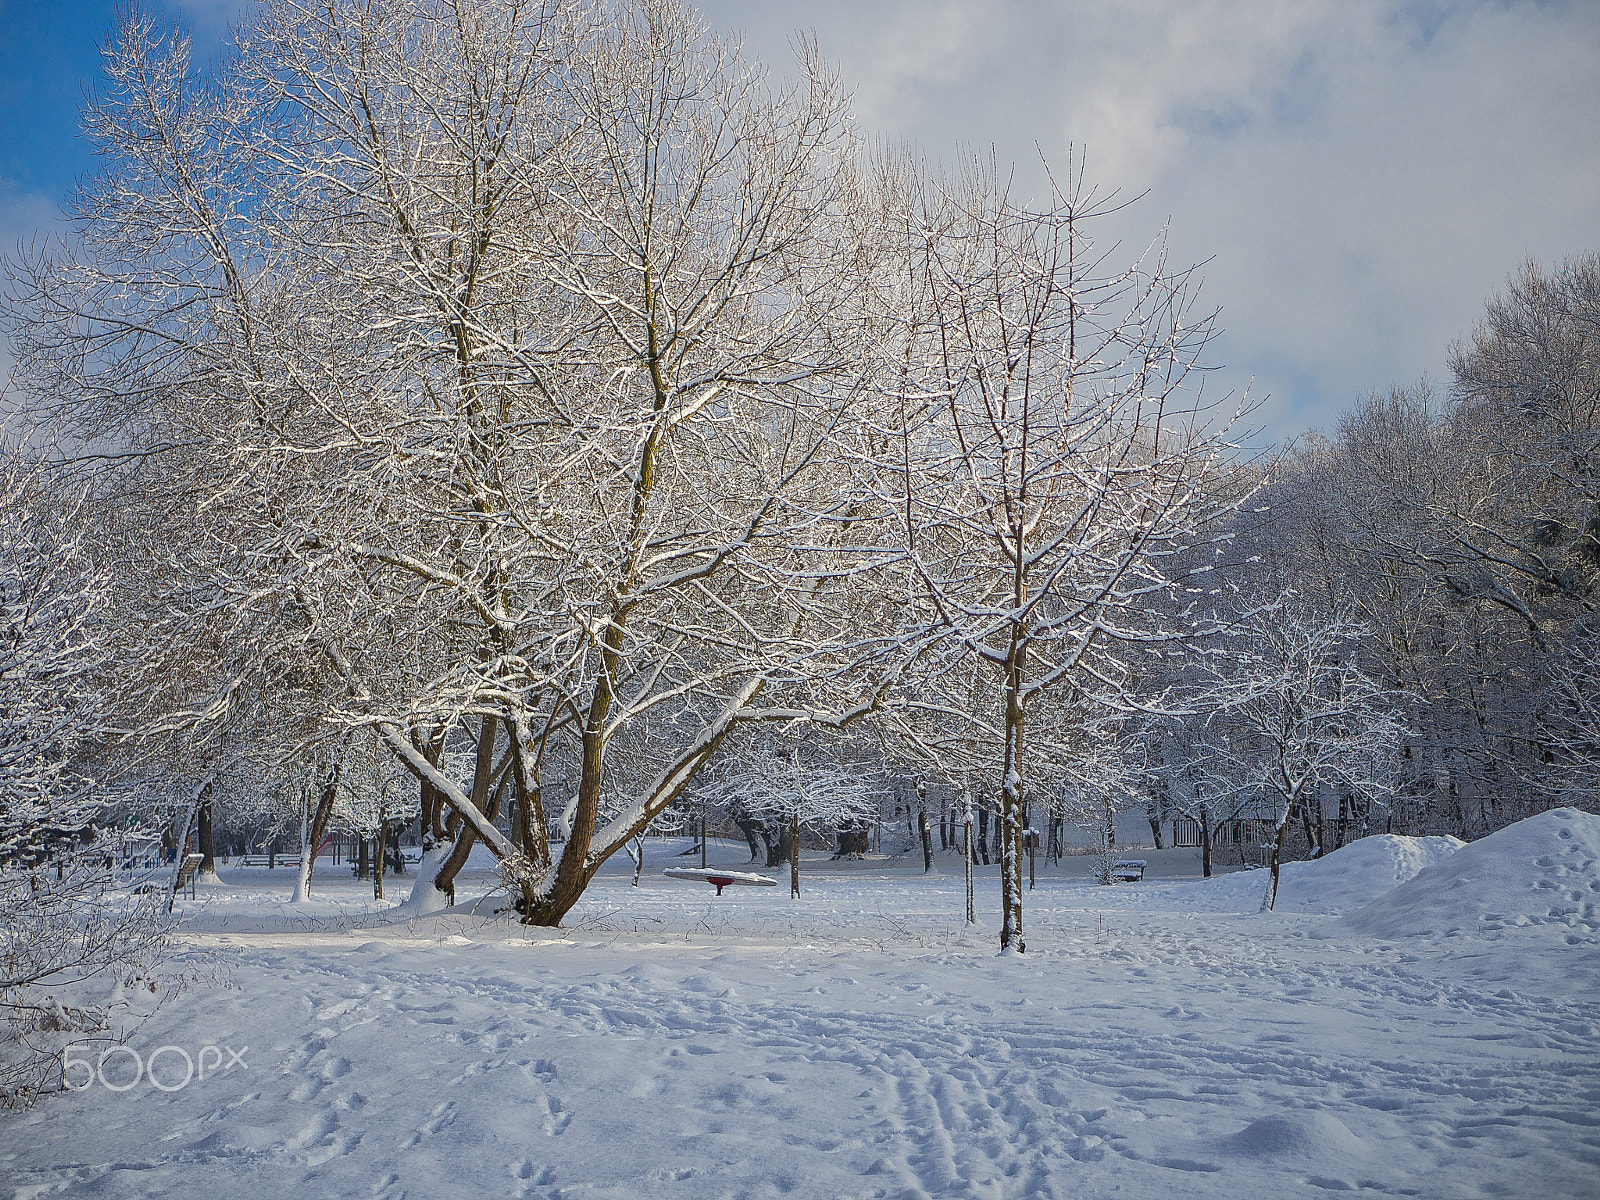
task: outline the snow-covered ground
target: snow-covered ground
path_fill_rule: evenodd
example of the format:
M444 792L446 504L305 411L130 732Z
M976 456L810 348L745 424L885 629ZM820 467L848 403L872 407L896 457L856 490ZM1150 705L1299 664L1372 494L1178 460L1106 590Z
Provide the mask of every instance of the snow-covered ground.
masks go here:
M229 954L234 987L196 987L160 1011L127 1042L142 1057L226 1046L245 1059L174 1090L93 1086L0 1118L0 1196L326 1197L1293 1197L1349 1190L1430 1197L1596 1197L1600 1182L1600 819L1562 811L1458 850L1446 839L1373 838L1286 872L1278 913L1257 914L1264 873L1096 887L1082 859L1045 870L1026 899L1027 955L995 955L995 872L979 869L979 906L992 923L973 930L963 924L960 862L941 856L931 877L914 861L806 865L800 901L780 887L713 889L661 877L679 844L654 843L640 889L625 861L612 862L563 931L526 930L482 904L410 919L325 863L312 902L290 907L291 872L234 869L187 906L186 955ZM159 1055L158 1080L171 1087L184 1073L180 1054ZM105 1063L109 1083L126 1083L134 1060L120 1052ZM1182 875L1182 855L1167 851L1157 873ZM730 844L712 860L742 868L746 856Z

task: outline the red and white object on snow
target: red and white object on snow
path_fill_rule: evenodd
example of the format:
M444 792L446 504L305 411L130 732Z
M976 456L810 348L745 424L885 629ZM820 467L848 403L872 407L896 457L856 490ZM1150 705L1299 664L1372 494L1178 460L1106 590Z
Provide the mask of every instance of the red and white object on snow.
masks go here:
M748 886L776 886L776 880L759 874L712 868L671 867L664 869L663 874L673 879L703 881L716 886L719 897L724 887L733 885Z

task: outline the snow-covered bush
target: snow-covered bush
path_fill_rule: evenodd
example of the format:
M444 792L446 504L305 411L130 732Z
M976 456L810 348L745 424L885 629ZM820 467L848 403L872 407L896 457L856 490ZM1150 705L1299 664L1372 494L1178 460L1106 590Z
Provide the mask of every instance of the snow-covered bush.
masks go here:
M100 806L76 759L90 739L101 702L97 678L105 663L105 651L95 637L108 593L104 577L90 560L83 534L82 496L50 483L41 465L12 450L0 456L0 865L32 865L69 846Z
M118 1024L138 1019L171 985L155 973L167 943L166 880L158 878L142 891L115 887L101 852L85 851L57 868L0 871L0 1035L0 1105L27 1105L39 1094L60 1085L63 1048L87 1036L96 1041L119 1037Z
M122 984L150 972L165 942L164 887L143 896L114 888L108 842L93 826L107 798L83 766L99 729L110 656L101 635L109 588L87 549L85 493L14 448L0 458L0 1024L0 1103L26 1103L59 1076L61 1046L74 1035L107 1028L117 1000L92 994L91 980Z

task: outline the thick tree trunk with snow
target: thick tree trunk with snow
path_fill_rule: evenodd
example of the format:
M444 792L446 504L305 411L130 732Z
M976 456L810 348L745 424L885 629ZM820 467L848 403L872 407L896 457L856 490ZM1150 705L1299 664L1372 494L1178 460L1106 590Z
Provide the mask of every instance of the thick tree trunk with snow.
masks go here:
M301 795L299 832L301 852L295 888L291 903L304 903L309 897L309 889L313 849L310 842L310 795Z
M201 878L211 882L217 882L216 870L213 816L212 785L208 782L203 792L197 811L197 836L199 853L203 856L198 868L198 874Z

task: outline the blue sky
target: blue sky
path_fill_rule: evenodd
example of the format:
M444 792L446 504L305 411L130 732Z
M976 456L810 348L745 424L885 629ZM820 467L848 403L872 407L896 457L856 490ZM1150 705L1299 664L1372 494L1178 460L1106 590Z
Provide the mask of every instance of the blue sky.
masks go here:
M111 5L52 5L0 0L0 180L21 191L51 193L85 166L76 134L76 107L81 91L80 81L99 69L95 41L104 29Z
M1018 188L1044 190L1038 155L1060 164L1070 148L1087 149L1090 178L1146 199L1123 217L1115 235L1134 249L1167 225L1176 257L1206 262L1206 299L1223 310L1213 387L1268 397L1258 416L1273 439L1332 424L1361 393L1441 373L1449 340L1467 333L1487 297L1526 256L1552 262L1600 243L1600 0L1046 0L810 0L802 9L774 0L703 0L699 7L713 28L742 30L749 50L781 71L795 24L803 20L854 89L860 129L947 159L963 144L1018 162ZM75 177L94 165L76 132L76 108L113 20L114 4L0 0L0 249L49 231ZM193 0L149 6L192 27L198 52L215 46L245 6L237 0Z
M118 5L87 0L0 0L0 187L12 193L61 201L77 176L94 167L94 159L78 134L77 112L85 87L98 78L100 70L99 46L106 42ZM194 30L197 47L202 40L219 47L231 15L243 5L217 2L194 4L146 3L144 7Z

